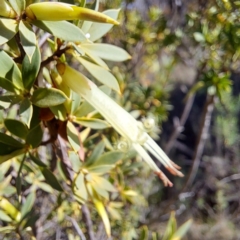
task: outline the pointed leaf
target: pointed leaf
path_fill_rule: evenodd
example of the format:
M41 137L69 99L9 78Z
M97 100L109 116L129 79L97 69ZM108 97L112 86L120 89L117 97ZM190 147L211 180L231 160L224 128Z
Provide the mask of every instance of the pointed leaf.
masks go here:
M7 42L11 39L13 38L16 33L18 29L18 22L16 20L12 19L5 19L1 18L0 21L0 33L1 31L0 38L0 45L1 45Z
M75 181L75 186L77 187L77 191L75 191L75 194L81 198L86 201L88 199L88 195L84 179L84 174L81 172L80 172L77 177Z
M0 219L5 222L12 222L12 220L4 211L0 210Z
M23 148L24 146L24 145L10 136L0 132L0 143L4 143L5 144L16 148L17 149ZM0 152L5 150L1 148L0 147ZM2 155L1 152L0 155Z
M5 119L4 124L6 128L7 128L9 132L20 138L25 139L28 133L28 129L26 125L22 122L18 120L12 119Z
M68 114L66 109L64 105L65 104L61 104L56 106L51 106L50 108L51 112L55 115L55 118L60 120L63 121L67 120L67 118Z
M67 126L67 134L68 140L74 151L77 152L80 150L80 146L79 133L76 128L72 123L68 121Z
M114 76L108 71L101 67L86 60L81 57L76 57L77 59L89 72L91 74L99 81L105 85L119 93L120 93L120 90L118 82Z
M85 166L89 166L93 164L102 154L104 150L105 146L105 145L104 141L100 141L95 147L89 158L88 158L86 163Z
M39 107L45 108L47 107L56 106L61 104L66 101L67 98L65 94L61 91L57 89L51 88L50 89L46 88L37 88L39 89L35 90L31 99L32 103Z
M123 49L113 45L108 44L94 43L96 44L85 43L81 44L81 46L84 50L85 48L89 51L95 54L101 58L112 61L120 62L123 61L130 59L131 59L131 56L124 50Z
M50 186L56 190L61 191L63 191L63 189L58 181L56 177L51 171L46 168L42 168L41 171L46 181Z
M82 32L80 28L77 27L71 23L66 21L40 21L36 20L32 22L32 23L38 27L50 33L54 36L62 39L66 41L81 42L87 40L84 33Z
M26 200L21 209L21 214L22 220L26 215L26 214L30 212L32 208L36 198L36 196L35 192L31 192L27 197Z
M13 84L13 82L5 78L1 77L0 78L0 87L1 87L10 92L17 93L19 92L17 87Z
M20 120L25 123L28 127L29 128L30 128L30 124L33 113L33 108L31 102L30 103L29 99L25 98L21 103L19 108L19 112Z
M71 98L72 102L71 107L71 114L73 114L78 108L80 104L81 100L81 99L80 95L72 91L71 94Z
M14 10L18 15L21 15L21 12L25 9L26 5L26 4L25 0L9 0L9 2Z
M36 38L36 36L32 29L30 24L28 22L24 21L20 21L19 27L20 37L21 43L27 56L28 56L30 62L32 61L32 57L35 51L37 43Z
M190 229L192 222L191 218L190 220L189 220L179 227L172 237L171 240L181 240L182 238L187 232Z
M0 77L2 77L11 80L14 85L20 89L24 89L23 86L21 75L21 73L15 62L13 61L11 57L2 50L0 50Z
M0 152L0 164L15 157L20 155L26 152L26 149L25 148L21 148L23 149L14 150L13 149L10 153L2 155ZM2 143L0 143L0 148L5 148L10 146L7 146Z
M92 118L87 118L81 117L83 118L74 118L73 120L74 122L86 127L89 127L93 129L103 129L111 127L106 121L100 119Z
M31 129L30 130L26 138L26 143L30 145L34 148L38 147L40 144L42 140L43 134L42 128L41 128L40 124Z
M106 211L104 207L104 205L101 201L97 199L93 199L93 201L98 213L101 217L103 221L105 228L106 234L107 232L108 237L110 237L111 233L111 228L109 219Z
M115 165L118 161L122 159L125 153L124 153L120 151L115 151L113 152L108 152L102 155L99 159L95 161L94 166L105 165Z
M46 167L48 166L44 163L37 157L29 153L29 155L32 161L37 165L41 167Z
M90 38L88 38L92 41L95 41L103 36L108 32L110 31L113 26L112 24L107 24L93 23L90 28L88 32L90 34ZM117 19L120 9L111 9L113 10L109 10L102 12L106 15L116 20L118 20Z
M36 47L32 57L32 60L30 61L28 56L25 56L23 60L22 67L22 72L23 84L25 88L25 89L30 90L34 83L36 79L39 69L40 69L41 59L40 51L38 47Z

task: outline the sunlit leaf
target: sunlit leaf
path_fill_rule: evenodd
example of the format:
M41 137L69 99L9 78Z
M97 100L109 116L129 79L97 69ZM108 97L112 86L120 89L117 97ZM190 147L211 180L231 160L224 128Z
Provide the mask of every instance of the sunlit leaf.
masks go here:
M36 126L31 129L30 130L27 136L26 137L26 143L27 143L33 147L34 148L38 147L40 144L42 140L43 134L42 128L41 128L40 124Z
M100 200L96 199L93 199L94 204L98 213L101 217L103 221L106 233L107 233L108 237L111 235L111 228L109 219L105 208L104 209L104 205Z
M173 235L171 239L172 240L181 240L182 238L187 232L190 229L192 222L191 218L190 220L189 220L179 227L175 233Z
M87 33L89 33L90 37L89 39L92 41L95 41L105 35L106 33L110 31L113 26L112 24L108 24L92 23L91 27L90 28ZM111 9L113 10L107 10L103 12L106 15L116 20L118 20L117 19L120 9L114 10L116 9Z
M94 148L93 151L87 160L85 166L89 166L91 165L100 157L104 150L105 146L105 145L104 141L100 141Z
M27 197L26 200L23 205L21 209L21 217L24 218L26 214L30 212L32 209L33 205L35 201L36 196L35 192L31 192Z
M107 60L119 62L131 59L131 56L124 50L123 49L113 45L108 44L94 43L96 44L85 43L81 44L81 46L84 50L85 48L92 53L96 54L99 57Z
M31 25L26 21L20 21L19 26L20 37L21 43L27 56L28 56L30 63L32 60L32 58L36 48L37 40L36 42L36 37L34 32L32 29Z
M120 151L112 151L114 152L109 152L105 153L98 159L94 162L94 166L105 165L114 165L121 159L122 159L125 153L124 153Z
M28 133L28 129L26 125L22 122L18 120L12 119L5 119L4 123L6 128L7 128L9 132L20 138L25 139Z
M13 84L20 89L24 89L23 86L22 80L21 73L15 62L13 61L11 57L2 50L0 50L0 77L5 78L12 81Z
M14 10L18 15L21 15L22 11L25 9L26 5L26 4L25 0L9 0L9 2Z
M14 19L7 19L1 18L0 21L0 33L1 31L0 40L0 45L1 45L7 42L11 39L13 38L16 33L18 29L18 22Z
M25 123L28 127L29 128L30 128L30 124L33 113L33 108L31 102L30 103L29 99L25 98L20 104L19 111L20 120Z
M46 88L37 88L39 89L35 90L31 99L32 103L39 107L47 107L56 106L61 104L66 101L67 98L63 92L57 89L51 88L50 89Z
M65 21L40 21L36 20L31 22L33 23L33 24L42 29L50 33L56 37L60 38L67 41L80 42L85 41L86 39L85 35L80 28L77 27L69 22Z
M88 196L88 195L84 179L84 174L81 172L80 172L77 177L75 181L75 186L77 187L77 191L75 191L75 194L82 198L83 200L87 200Z
M69 121L67 123L67 134L68 140L70 144L75 152L78 152L80 148L80 142L79 137L78 133L79 134L75 126Z
M30 90L35 81L40 67L41 59L40 51L38 47L36 47L34 53L33 53L31 61L30 61L29 57L25 56L23 60L22 67L22 72L23 84L25 88L25 89Z
M77 117L73 119L74 122L86 127L90 127L92 129L104 129L110 127L110 125L105 121L100 119L92 118L85 118L83 117L79 118Z
M103 68L86 60L81 57L76 57L79 62L99 81L103 84L114 90L119 93L120 93L120 90L118 82L116 79L110 72Z

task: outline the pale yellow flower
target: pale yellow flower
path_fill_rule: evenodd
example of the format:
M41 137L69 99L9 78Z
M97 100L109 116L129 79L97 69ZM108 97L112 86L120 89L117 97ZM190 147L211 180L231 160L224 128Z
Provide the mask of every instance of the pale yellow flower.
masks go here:
M156 143L147 133L144 129L144 126L137 121L125 110L112 99L98 88L93 82L88 79L83 75L74 69L60 62L57 66L58 71L62 78L63 83L69 87L72 90L77 93L82 97L96 109L109 123L124 139L126 139L139 154L148 164L153 171L162 179L165 186L172 186L172 184L169 180L164 174L158 167L147 152L148 151L157 159L163 164L166 169L174 175L182 177L183 175L179 170L179 166L173 163L163 151Z

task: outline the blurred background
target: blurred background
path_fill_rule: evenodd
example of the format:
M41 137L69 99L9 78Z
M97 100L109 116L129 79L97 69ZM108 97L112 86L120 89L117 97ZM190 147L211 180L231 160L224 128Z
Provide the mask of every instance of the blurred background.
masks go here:
M217 0L210 1L170 0L138 0L134 1L105 1L105 6L109 8L121 6L121 28L114 28L112 32L105 37L104 41L116 44L127 50L133 59L120 65L114 65L113 70L119 81L124 92L121 103L129 110L137 110L146 116L154 116L160 127L155 133L158 142L168 155L180 166L185 175L184 179L168 176L174 184L174 188L163 188L162 184L152 176L140 171L143 177L139 178L132 177L129 181L142 193L148 203L142 207L131 207L127 217L133 226L147 225L150 231L160 231L166 227L166 223L171 211L175 211L177 220L180 224L190 218L194 221L185 239L240 239L240 174L239 151L239 110L240 71L239 64L240 42L239 1Z

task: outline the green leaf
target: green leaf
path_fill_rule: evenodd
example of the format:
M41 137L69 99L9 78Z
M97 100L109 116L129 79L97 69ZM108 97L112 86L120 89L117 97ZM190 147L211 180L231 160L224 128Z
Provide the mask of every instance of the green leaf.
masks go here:
M122 159L125 153L124 153L120 151L115 151L113 152L108 152L103 154L99 159L95 161L94 166L105 165L115 165L118 161Z
M11 39L13 38L16 33L18 29L18 22L14 19L7 19L1 18L0 21L0 33L1 31L0 40L0 45L1 45L7 42Z
M23 148L24 146L24 145L15 139L10 136L0 132L0 143L4 143L4 144L17 148L15 149ZM1 154L2 150L4 153L4 149L0 148L0 155L3 155Z
M92 165L87 168L89 171L89 172L94 173L101 175L108 173L114 166L115 165L98 165L94 166L96 165Z
M42 128L41 128L40 124L36 126L31 129L30 130L27 136L26 137L26 143L30 145L34 148L38 147L40 144L42 140L43 134Z
M120 90L118 82L116 79L110 72L103 68L86 60L81 57L76 57L76 58L89 72L91 74L99 81L105 85L109 87L119 93L120 93Z
M105 191L115 192L117 191L115 187L107 180L104 178L94 174L92 174L92 176L94 184L100 188L107 190Z
M17 87L13 84L13 82L5 78L1 77L0 78L0 87L1 87L8 91L12 92L17 93L19 92Z
M5 222L12 222L12 220L4 211L0 210L0 219Z
M35 90L31 99L32 103L39 107L43 108L60 105L61 104L66 101L67 98L65 94L61 91L57 89L52 88L48 89L49 88L37 88L39 89Z
M99 200L94 198L93 201L94 204L98 213L101 217L103 221L105 228L106 234L107 232L108 237L110 237L111 233L111 228L109 219L106 211L104 207L104 204Z
M63 189L58 181L56 177L51 171L46 168L42 168L41 171L46 181L50 186L56 190L61 191L63 191Z
M67 120L68 114L66 109L64 105L65 104L61 104L56 106L51 106L50 108L51 112L55 115L56 119L58 119L62 121L63 121Z
M77 177L75 181L75 185L77 189L78 190L74 191L74 193L85 201L88 199L88 195L84 179L84 174L81 172L80 172Z
M89 127L93 129L104 129L110 127L112 127L105 121L100 119L92 118L87 118L81 117L83 118L74 118L73 120L74 122L86 127Z
M25 89L30 90L34 83L38 74L38 72L40 68L41 60L41 56L40 51L38 47L36 47L32 57L32 58L31 62L28 56L26 56L24 57L22 65L22 72L23 84L25 88Z
M0 50L0 77L8 79L17 87L20 89L24 89L23 86L21 75L21 73L19 69L11 57L2 50Z
M48 166L44 163L37 157L29 153L29 156L33 162L37 165L41 167L46 167Z
M81 117L85 116L91 112L96 110L86 101L84 102L83 102L73 114L76 117Z
M37 43L36 38L36 36L29 23L25 21L20 21L19 26L20 37L21 43L27 56L28 56L30 63L32 60L32 58L36 48Z
M97 23L93 22L88 32L90 34L90 38L88 38L92 41L95 41L102 37L103 36L108 32L110 31L113 26L112 24L105 24ZM113 10L109 10L102 12L106 15L116 20L117 20L118 15L120 11L120 9L111 9Z
M33 24L42 29L50 33L56 37L60 38L66 41L79 42L81 42L87 40L84 33L82 32L80 28L77 27L71 23L66 21L40 21L36 20L31 22L33 23Z
M131 56L124 50L123 49L113 45L107 44L96 43L92 44L88 43L83 43L82 45L81 43L81 48L86 49L99 57L104 59L107 60L119 62L131 59Z
M10 233L14 231L15 230L15 226L7 226L5 227L0 227L0 233Z
M100 141L95 147L93 150L93 151L90 156L87 160L85 166L89 166L91 165L100 157L104 150L105 146L105 145L104 141Z
M71 108L71 114L73 114L78 108L80 104L81 100L81 99L80 95L76 93L73 91L71 93L71 101L72 99Z
M187 232L190 229L192 222L191 218L190 220L189 220L179 227L177 231L174 234L171 239L172 240L178 240L182 239L182 238Z
M167 240L172 239L173 234L174 234L177 229L177 225L176 221L175 214L176 213L172 212L166 228L164 235L162 239L163 240Z
M9 132L20 138L25 139L27 135L29 130L28 129L26 125L22 122L18 120L12 119L5 119L4 123L6 128L7 128Z
M21 218L23 219L26 215L26 214L30 212L32 208L36 198L36 196L35 192L31 192L27 197L26 200L21 209Z
M68 121L67 124L67 134L68 140L74 151L77 152L80 150L80 145L79 134L76 128L72 123Z
M26 5L26 4L25 0L9 0L9 2L14 10L18 15L21 15L22 11L25 9Z
M26 152L26 149L25 148L21 148L23 149L14 150L13 149L10 153L2 155L0 152L0 164L15 157L20 155ZM9 146L7 146L2 143L0 143L0 148L9 148Z
M32 118L33 112L33 107L30 101L28 101L30 100L26 98L20 103L19 112L20 120L25 123L28 127L29 129L30 127L30 123Z

